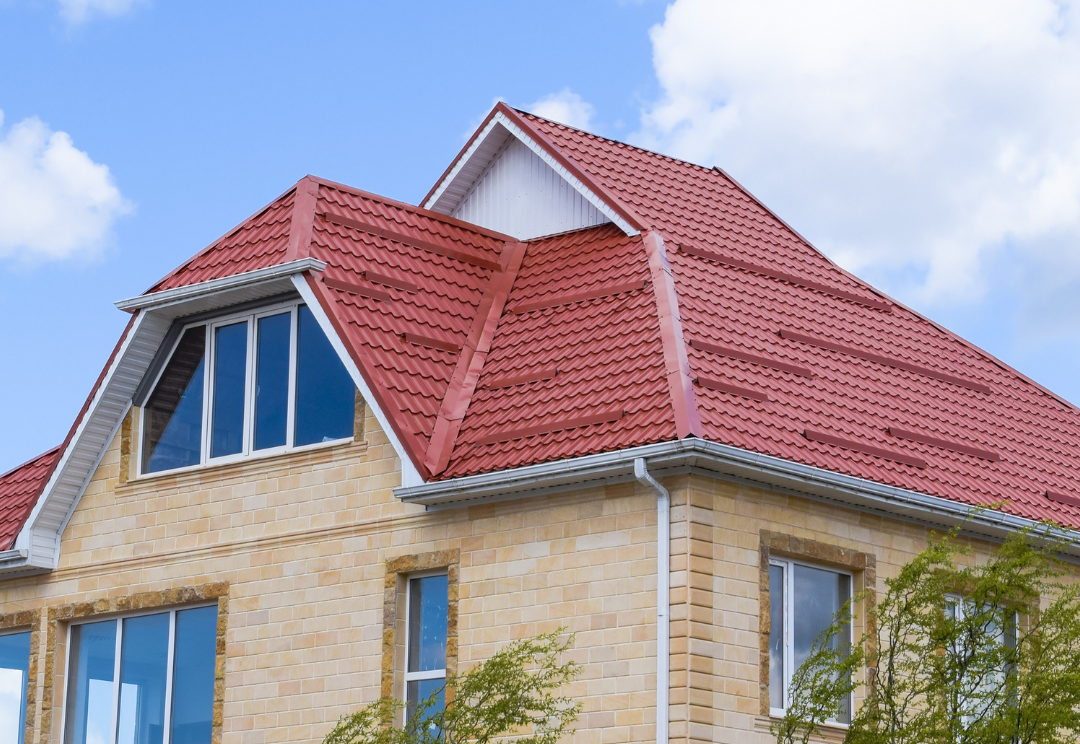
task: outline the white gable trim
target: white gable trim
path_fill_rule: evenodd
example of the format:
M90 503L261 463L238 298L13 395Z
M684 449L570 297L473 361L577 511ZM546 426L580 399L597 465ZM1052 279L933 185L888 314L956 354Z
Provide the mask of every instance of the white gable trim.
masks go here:
M422 485L424 481L397 436L388 418L378 405L366 381L338 335L336 331L304 276L293 276L293 282L295 287L309 308L345 366L365 401L372 411L401 461L402 473L402 487L411 487Z
M501 112L496 113L454 165L435 191L423 206L434 211L449 215L453 213L487 171L489 164L502 148L506 138L511 135L521 141L600 212L630 237L639 233L610 206L564 167L544 148ZM488 161L482 163L478 173L466 184L458 184L459 179L469 177L462 172L474 157L487 157ZM455 187L452 193L447 193L451 186Z

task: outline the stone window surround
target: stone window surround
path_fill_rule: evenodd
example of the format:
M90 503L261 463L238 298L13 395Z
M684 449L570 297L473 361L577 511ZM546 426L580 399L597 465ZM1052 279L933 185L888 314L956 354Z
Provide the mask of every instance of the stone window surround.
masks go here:
M38 659L40 647L40 610L26 610L7 614L0 614L0 633L7 634L11 632L30 631L30 649L27 686L27 699L24 741L28 744L34 741L34 731L38 675Z
M876 604L876 555L817 541L761 529L760 537L759 585L760 589L759 636L759 682L760 714L765 717L771 716L769 689L769 631L771 623L771 607L769 577L770 562L773 555L849 570L853 575L853 595L863 594L861 618L864 627L872 628L874 608ZM867 648L868 658L872 658L873 650ZM860 624L857 617L856 628Z
M402 649L397 647L405 641L398 634L404 635L404 603L406 582L411 574L446 570L448 582L446 672L448 679L457 672L458 642L458 585L460 550L452 549L413 555L406 555L386 561L384 588L381 696L404 699L404 662ZM452 691L447 690L447 701L452 700Z
M218 616L212 734L211 744L220 744L222 736L229 584L225 581L209 584L133 594L85 602L67 604L48 608L45 666L46 670L41 707L41 741L61 741L64 732L58 730L63 715L53 716L55 702L62 713L64 684L66 677L66 630L70 622L98 616L102 619L133 612L156 609L168 610L181 609L187 605L217 600ZM57 687L62 691L56 695Z

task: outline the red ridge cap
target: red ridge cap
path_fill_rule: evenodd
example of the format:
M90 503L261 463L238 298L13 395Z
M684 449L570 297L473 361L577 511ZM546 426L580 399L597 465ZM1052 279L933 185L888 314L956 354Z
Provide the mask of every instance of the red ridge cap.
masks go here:
M404 429L397 418L391 414L402 409L390 390L380 388L365 368L363 358L352 345L330 301L325 294L326 288L308 272L304 273L305 278L342 343L346 348L380 409L386 413L388 422L404 448L408 457L424 480L428 480L431 474L423 463L423 454L426 450L425 443L414 432Z
M550 308L603 297L615 294L642 289L647 283L643 280L635 282L599 287L593 290L569 295L565 295L530 303L523 303L508 308L508 312L516 314L523 314L537 310Z
M886 312L891 312L891 304L885 301L862 297L857 294L796 275L781 271L726 255L691 246L680 244L679 250L690 255L749 271L827 294L859 304Z
M941 439L921 433L889 426L886 430L892 436L970 455L975 457L993 462L1000 461L1000 456L996 452L957 442Z
M642 240L648 259L665 362L665 368L676 428L677 437L681 439L689 436L702 437L703 432L699 409L697 404L682 325L677 293L665 250L662 236L655 231L643 233Z
M475 440L477 445L489 444L559 431L586 426L617 421L625 415L625 411L619 410L613 410L592 415L561 420L542 425L494 433Z
M895 358L882 355L869 351L836 343L830 340L811 336L787 330L781 329L778 333L783 338L816 346L862 358L877 363L911 372L987 394L993 392L988 386L971 380L917 365Z
M500 267L497 263L481 257L440 245L436 243L386 229L345 216L324 211L321 215L325 221L371 234L406 245L415 247L472 265L489 270L496 271Z
M309 257L310 251L318 192L318 184L312 177L308 176L301 180L296 187L296 192L290 217L289 240L283 263Z
M922 469L928 467L927 462L921 458L859 442L845 439L829 434L807 429L803 433L805 438L809 440L832 445L909 465Z
M810 378L814 377L812 370L803 366L789 363L769 357L760 356L737 349L722 346L690 338L686 343L694 348L732 358Z
M503 251L503 268L492 277L481 299L475 319L439 410L428 447L425 464L433 474L438 474L448 467L462 423L474 394L509 294L522 263L526 250L525 243L516 242L506 245Z
M706 377L699 376L694 379L700 386L710 389L763 402L771 402L772 398L766 393L756 390L739 386L723 381Z

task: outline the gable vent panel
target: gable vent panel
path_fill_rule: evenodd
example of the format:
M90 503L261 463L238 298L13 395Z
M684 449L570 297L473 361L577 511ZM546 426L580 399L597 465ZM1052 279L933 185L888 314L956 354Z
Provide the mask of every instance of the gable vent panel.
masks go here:
M456 218L524 239L604 224L609 219L521 141L512 137L494 159L488 169L451 215Z

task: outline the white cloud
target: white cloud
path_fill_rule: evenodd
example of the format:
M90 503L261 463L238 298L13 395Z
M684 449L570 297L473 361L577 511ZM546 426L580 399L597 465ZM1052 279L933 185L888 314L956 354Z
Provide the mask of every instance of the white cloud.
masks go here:
M71 24L81 24L95 14L114 16L122 15L145 0L58 0L61 16Z
M565 88L559 92L548 95L525 107L525 110L538 116L580 129L586 130L590 129L592 117L594 113L594 107L568 88Z
M1075 298L1080 291L1080 38L1077 11L1063 0L817 0L675 0L651 34L661 97L645 111L636 142L698 162L720 165L739 178L819 246L849 268L872 277L890 277L891 289L922 303L977 302L1005 263L1021 269L1012 277L1027 305L1072 306L1074 327L1080 314ZM1039 292L1026 287L1038 276L1046 280Z
M114 183L107 166L93 162L87 154L75 148L69 135L63 132L53 132L37 118L29 118L15 125L5 135L0 129L0 257L16 257L24 259L62 259L78 255L93 254L104 244L116 219L132 209ZM0 127L4 116L0 111Z

